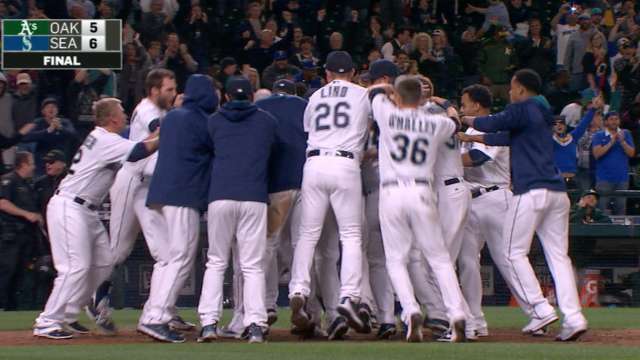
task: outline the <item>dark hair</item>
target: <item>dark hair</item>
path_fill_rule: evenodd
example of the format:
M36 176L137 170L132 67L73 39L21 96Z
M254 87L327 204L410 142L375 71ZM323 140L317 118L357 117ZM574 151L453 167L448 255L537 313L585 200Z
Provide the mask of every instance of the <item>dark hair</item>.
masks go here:
M147 75L145 82L145 91L148 96L151 92L151 88L161 88L164 79L167 78L171 79L175 79L175 74L171 70L163 69L152 69Z
M515 72L514 77L519 84L529 91L535 94L540 94L542 89L542 82L540 77L537 72L531 69L522 69Z
M308 43L313 46L314 44L313 38L309 36L303 36L300 41L300 46L305 43Z
M411 34L412 33L412 29L408 27L404 26L397 29L395 36L396 37L401 34L407 31Z
M398 77L395 83L395 88L397 93L400 97L404 103L411 105L415 105L419 104L422 96L422 87L421 83L417 77L413 76L404 75L399 77Z
M33 156L30 152L26 151L17 151L15 155L15 167L16 169L20 168L23 164L28 164L29 160Z
M484 108L487 109L492 107L493 101L491 91L486 86L478 84L474 84L467 87L462 90L462 95L466 94L472 101L477 103Z

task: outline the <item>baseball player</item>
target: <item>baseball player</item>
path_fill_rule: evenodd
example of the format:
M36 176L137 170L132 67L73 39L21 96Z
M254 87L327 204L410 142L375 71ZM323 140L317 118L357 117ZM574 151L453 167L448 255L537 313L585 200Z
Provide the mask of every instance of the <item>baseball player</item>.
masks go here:
M364 331L364 324L358 315L356 306L360 298L360 287L362 275L362 187L360 175L360 158L365 141L370 109L366 89L350 82L354 73L354 66L350 55L342 50L328 54L326 65L328 84L312 94L304 116L305 130L309 133L307 159L303 172L300 239L295 249L292 270L292 277L289 288L293 324L300 328L309 328L310 319L304 308L310 293L311 271L315 249L321 233L327 210L330 206L336 215L342 247L342 255L340 301L337 310L356 331Z
M379 216L379 192L380 186L378 152L378 142L379 130L373 124L369 139L369 144L362 167L363 187L365 198L365 227L363 239L364 257L365 266L363 270L363 294L369 283L376 310L375 318L381 323L376 336L380 339L388 339L396 333L394 309L395 304L393 290L386 267ZM391 84L399 74L399 70L393 62L385 59L380 59L372 63L369 70L369 77L373 85L386 84ZM361 317L366 319L368 308L365 300L359 310Z
M35 321L33 332L35 336L57 339L67 339L72 337L63 324L77 322L77 317L86 301L101 283L109 277L112 269L113 257L108 236L96 210L103 200L113 182L115 173L124 161L134 162L140 160L154 153L158 146L158 128L144 141L138 143L123 138L118 135L126 126L126 117L119 100L112 98L104 98L95 103L94 108L96 128L88 135L74 157L68 174L62 181L47 207L47 223L53 258L57 274L54 286L44 310Z
M207 133L207 116L217 108L218 98L212 81L208 76L196 74L189 77L186 83L182 107L170 111L163 120L162 127L165 133L160 142L161 150L158 154L154 174L149 187L147 205L162 215L163 223L159 223L161 234L166 238L160 242L166 244L168 256L166 261L156 265L152 274L150 294L137 327L138 331L160 341L177 343L186 341L183 336L169 327L169 323L174 317L173 306L176 302L180 291L192 270L200 233L200 212L206 208L206 199L210 176L210 160L212 156L211 140Z
M240 76L229 78L226 85L227 103L209 119L208 129L213 143L214 156L211 167L212 174L209 188L208 225L209 245L207 267L205 272L198 311L202 325L198 342L206 342L217 339L217 325L221 317L224 275L229 261L230 251L235 238L240 269L244 277L243 297L244 317L243 321L248 333L248 342L253 343L263 342L267 323L265 304L265 288L264 259L266 248L268 185L267 174L269 157L276 138L277 120L268 113L257 108L251 101L253 93L249 80Z
M409 255L414 244L420 250L435 274L447 311L452 330L448 342L464 341L465 315L463 309L463 301L453 265L440 228L433 174L439 148L449 141L456 129L456 122L441 114L432 114L421 108L421 85L418 78L403 76L396 80L394 99L396 106L384 93L385 89L371 88L371 93L373 116L380 129L379 152L381 186L380 199L380 219L387 265L391 281L402 306L402 320L407 326L406 341L417 342L422 340L422 316L408 272ZM455 109L449 107L447 115L457 116Z
M502 112L495 115L476 117L465 117L465 123L482 132L509 131L511 142L511 177L514 195L509 206L503 232L503 240L507 246L502 250L511 268L510 276L514 291L532 307L531 320L522 330L526 333L538 331L558 320L554 309L543 295L538 281L527 256L529 252L534 233L538 235L553 277L559 306L564 316L562 329L555 339L559 341L574 341L587 331L587 321L581 311L572 264L568 254L568 223L570 203L563 180L554 165L552 132L553 118L545 98L540 96L542 84L539 75L531 69L523 69L516 72L511 81L511 104Z

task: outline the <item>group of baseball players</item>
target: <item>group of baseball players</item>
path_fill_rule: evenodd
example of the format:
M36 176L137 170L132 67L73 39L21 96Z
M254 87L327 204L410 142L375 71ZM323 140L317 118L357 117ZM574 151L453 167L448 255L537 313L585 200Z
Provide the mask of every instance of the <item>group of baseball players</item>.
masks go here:
M535 233L539 238L552 274L563 321L557 341L574 341L587 331L587 322L581 311L572 265L567 253L569 204L563 180L553 164L552 117L548 104L540 94L541 80L533 70L518 70L511 82L511 104L502 112L491 116L492 96L487 88L477 84L463 89L459 113L449 101L434 96L433 84L423 76L400 76L396 65L384 59L371 64L367 88L354 83L354 64L348 52L336 51L328 55L325 68L328 82L307 100L295 96L295 84L285 79L276 82L271 96L254 102L252 85L245 77L230 77L224 88L226 102L218 108L220 93L207 75L191 75L182 94L177 97L174 75L168 70L151 70L146 81L147 97L139 103L131 117L128 134L123 134L127 120L119 100L107 97L94 104L96 126L79 149L66 176L48 206L47 217L57 278L45 309L36 320L33 334L59 340L90 331L76 319L85 307L101 333L115 334L108 298L108 280L114 267L127 259L141 230L154 261L149 294L136 330L162 342L185 342L184 332L195 330L196 325L183 320L176 311L177 296L194 267L202 212L207 211L208 253L198 312L200 320L198 343L228 337L263 343L277 316L279 246L289 243L293 249L289 290L293 335L344 340L349 330L369 334L377 327L377 338L388 339L400 331L408 342L421 342L425 326L439 342L463 342L490 334L482 310L480 252L486 242L493 260L529 320L522 333L540 337L559 318L543 294L527 257ZM225 327L221 325L224 274L232 259L234 272L234 317ZM95 212L109 192L111 203L109 235ZM394 312L395 298L401 304L400 329Z

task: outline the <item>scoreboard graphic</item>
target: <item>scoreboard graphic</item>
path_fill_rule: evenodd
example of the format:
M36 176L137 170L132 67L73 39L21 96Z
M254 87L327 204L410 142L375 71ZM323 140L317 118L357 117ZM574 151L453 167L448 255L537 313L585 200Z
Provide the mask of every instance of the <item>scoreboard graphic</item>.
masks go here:
M72 69L111 69L118 70L122 68L122 37L121 33L122 25L121 20L113 19L106 20L2 20L2 69L30 69L49 70Z

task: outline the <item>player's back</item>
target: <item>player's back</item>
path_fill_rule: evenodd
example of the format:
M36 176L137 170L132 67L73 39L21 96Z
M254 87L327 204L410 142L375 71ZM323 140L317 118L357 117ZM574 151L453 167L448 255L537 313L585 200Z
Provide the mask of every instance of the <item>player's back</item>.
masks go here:
M367 90L362 87L344 80L334 80L315 92L311 97L305 111L304 121L305 131L309 132L308 149L341 150L359 154L363 150L365 141L370 109Z
M374 99L372 105L374 117L378 124L380 130L379 149L379 162L381 183L393 181L406 181L422 179L432 182L439 147L445 143L455 131L455 123L443 115L431 114L423 109L398 109L386 96L378 95Z
M145 140L159 125L162 118L166 115L166 111L161 109L148 98L144 98L135 108L131 116L129 132L129 139L136 142ZM125 168L133 172L143 172L147 175L152 174L157 160L157 153L152 155L148 158L138 162L125 164Z

